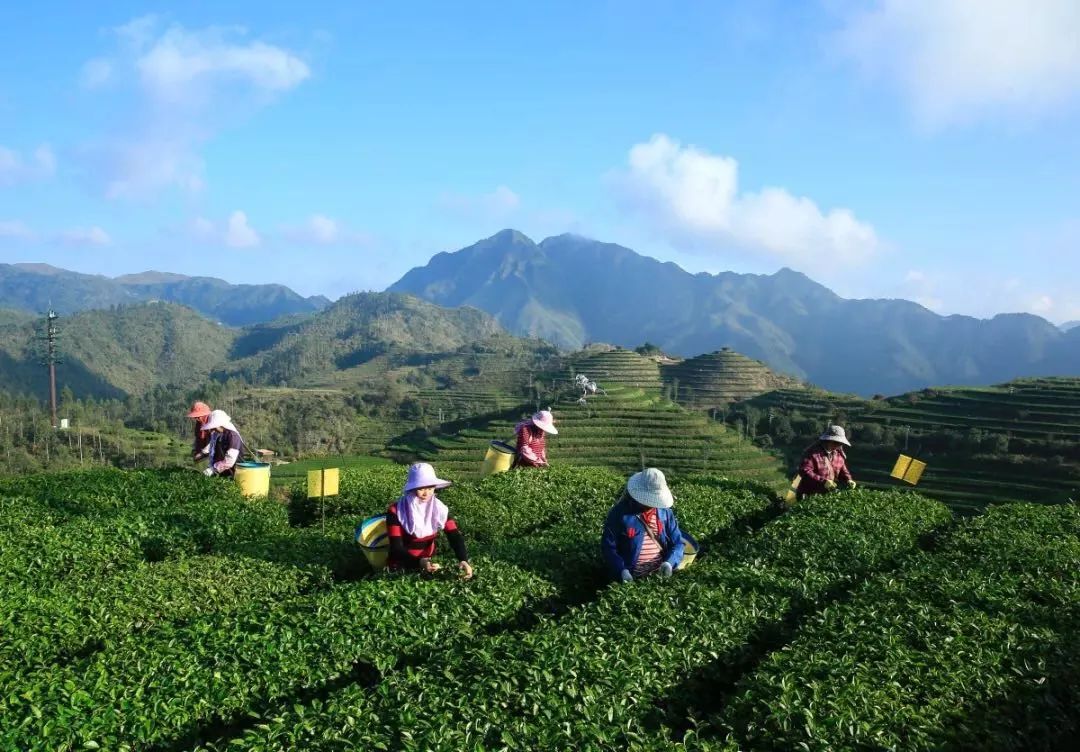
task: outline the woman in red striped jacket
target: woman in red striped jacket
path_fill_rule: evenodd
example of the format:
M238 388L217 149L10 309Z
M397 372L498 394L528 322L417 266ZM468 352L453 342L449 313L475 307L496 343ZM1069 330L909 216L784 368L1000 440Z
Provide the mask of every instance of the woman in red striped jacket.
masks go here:
M548 462L546 455L546 434L556 435L558 431L555 427L552 414L548 409L534 413L529 420L522 421L515 426L517 441L513 467L548 467Z
M418 569L426 573L433 573L441 567L431 561L436 549L436 539L440 530L445 533L458 560L463 577L468 580L473 574L461 532L446 506L435 494L436 490L448 487L452 483L438 478L432 466L426 463L416 463L410 466L402 496L389 506L386 522L390 548L388 563L389 569Z

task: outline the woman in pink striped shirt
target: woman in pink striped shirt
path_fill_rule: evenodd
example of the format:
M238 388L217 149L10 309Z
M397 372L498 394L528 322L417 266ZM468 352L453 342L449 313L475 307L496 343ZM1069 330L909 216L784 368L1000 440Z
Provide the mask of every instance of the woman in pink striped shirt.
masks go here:
M529 420L521 421L515 428L517 443L513 467L548 467L546 452L546 434L556 435L558 431L555 427L552 414L548 409L534 413Z

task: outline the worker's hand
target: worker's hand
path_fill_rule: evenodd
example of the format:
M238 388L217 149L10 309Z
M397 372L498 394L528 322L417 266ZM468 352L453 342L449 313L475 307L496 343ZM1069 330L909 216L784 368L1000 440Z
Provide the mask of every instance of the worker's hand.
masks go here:
M830 479L825 481L824 486L827 491L833 491L837 489L837 483L833 480Z
M626 569L623 569L620 574L620 578L621 582L626 583L630 582L634 579L630 571Z
M429 558L420 558L420 567L425 573L432 574L440 570L442 566L434 562L433 564Z
M658 571L661 577L670 577L673 572L673 568L670 562L664 561L660 566Z
M473 569L468 561L462 561L458 563L461 570L462 579L467 580L473 578Z
M213 467L207 467L202 471L203 475L208 476L206 477L211 477L214 475L214 471Z
M853 490L857 488L857 483L853 480L849 480L847 483L847 487L849 490Z

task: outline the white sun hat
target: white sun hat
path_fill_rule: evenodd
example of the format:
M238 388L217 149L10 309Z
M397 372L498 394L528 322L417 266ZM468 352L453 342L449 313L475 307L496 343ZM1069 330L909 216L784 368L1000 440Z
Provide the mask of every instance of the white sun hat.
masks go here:
M419 462L409 466L407 479L403 489L404 493L421 488L430 487L438 489L445 488L453 484L449 481L439 478L431 464Z
M627 483L627 491L634 500L645 506L662 509L673 507L674 497L667 484L666 479L662 471L656 468L648 468L631 476Z
M850 447L851 445L846 436L845 429L838 425L830 425L826 431L819 437L819 441L833 441Z
M220 427L224 427L228 430L237 431L231 420L230 416L224 410L213 410L210 415L207 421L202 427L203 430L212 430Z

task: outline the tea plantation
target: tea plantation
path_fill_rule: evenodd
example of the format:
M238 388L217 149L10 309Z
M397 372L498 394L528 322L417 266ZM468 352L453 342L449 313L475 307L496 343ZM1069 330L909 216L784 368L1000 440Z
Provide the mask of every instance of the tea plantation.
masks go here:
M768 485L686 472L673 484L680 523L705 545L695 564L669 578L608 586L597 548L602 519L626 477L611 469L566 466L462 482L440 493L464 529L477 576L464 582L447 565L438 576L372 574L351 542L352 528L362 517L381 511L400 489L405 468L389 465L344 470L341 495L327 501L327 524L296 486L292 502L243 500L232 484L180 471L95 471L0 479L0 750L659 750L1070 749L1080 729L1080 512L1076 505L1004 504L976 517L956 518L944 504L909 492L856 491L804 502L781 514Z

